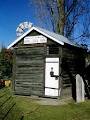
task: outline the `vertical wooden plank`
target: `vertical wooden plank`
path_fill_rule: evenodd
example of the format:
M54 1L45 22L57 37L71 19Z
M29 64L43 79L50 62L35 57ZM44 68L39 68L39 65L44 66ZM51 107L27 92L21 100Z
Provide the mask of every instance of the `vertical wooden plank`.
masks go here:
M62 46L59 46L59 84L60 94L59 92L60 96L59 94L60 97L62 93L61 94L62 90L61 92L62 88L62 78L61 74L62 70L61 66L62 60Z
M13 49L13 75L12 80L13 78L12 83L12 88L14 92L15 90L15 82L16 70L16 58L15 49Z

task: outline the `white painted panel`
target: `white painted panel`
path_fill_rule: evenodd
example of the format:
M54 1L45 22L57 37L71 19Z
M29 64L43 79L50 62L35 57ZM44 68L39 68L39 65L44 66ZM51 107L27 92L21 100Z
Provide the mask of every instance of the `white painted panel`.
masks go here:
M48 62L52 62L52 63L56 62L59 63L59 58L46 58L46 64Z
M51 68L53 68L54 75L60 76L59 75L59 58L46 58L45 72L45 95L52 96L58 96L59 80L59 76L57 79L55 77L51 77L50 72L51 72ZM56 89L51 89L54 88Z
M53 89L45 88L45 95L50 96L58 96L58 90L57 89Z
M46 43L47 42L47 38L41 35L37 35L39 36L29 36L24 38L24 44L29 44L42 43Z

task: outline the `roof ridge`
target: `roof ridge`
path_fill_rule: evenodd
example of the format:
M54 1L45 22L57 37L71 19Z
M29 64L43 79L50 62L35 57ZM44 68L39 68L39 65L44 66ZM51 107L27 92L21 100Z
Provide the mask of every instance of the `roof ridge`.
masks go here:
M63 43L65 43L78 47L78 45L72 41L69 40L69 39L62 35L56 33L52 31L47 30L43 28L37 27L38 26L34 27L36 26L32 26L30 29L18 38L15 40L13 40L15 41L11 43L7 48L9 49L10 48L18 42L28 34L33 30L35 30L45 36L60 44L63 45L65 44Z

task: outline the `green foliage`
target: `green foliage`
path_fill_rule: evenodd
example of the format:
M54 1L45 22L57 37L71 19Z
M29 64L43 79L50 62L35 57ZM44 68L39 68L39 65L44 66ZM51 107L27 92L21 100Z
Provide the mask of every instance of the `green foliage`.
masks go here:
M0 79L9 79L12 75L12 61L13 63L12 56L12 51L10 50L5 49L7 48L2 48L0 52Z

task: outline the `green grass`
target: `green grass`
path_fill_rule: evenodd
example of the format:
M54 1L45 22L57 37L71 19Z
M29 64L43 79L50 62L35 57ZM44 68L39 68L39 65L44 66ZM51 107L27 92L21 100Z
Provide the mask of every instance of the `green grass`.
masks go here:
M20 120L21 116L24 116L22 120L90 120L90 102L89 100L82 103L78 103L78 104L74 102L71 102L66 105L51 106L49 105L39 105L36 101L35 99L31 99L30 97L16 96L12 95L12 93L10 89L6 88L5 88L1 90L0 91L0 105L2 105L5 100L10 96L12 96L13 101L16 103L12 110L11 110L7 116L4 120ZM2 108L3 111L2 112L3 113L8 109L8 105L13 103L8 101ZM7 108L5 107L6 105L7 107ZM1 107L0 110L1 111ZM2 96L4 97L1 97ZM0 113L1 115L1 112Z
M15 100L12 94L11 89L7 88L2 88L4 89L0 89L0 120L20 120L22 117L22 112L17 105Z
M28 97L23 97L17 96L19 97L16 97L17 104L22 111L24 116L24 120L90 120L90 101L85 101L87 102L77 104L75 103L70 103L66 105L50 106L41 105L37 104L35 100L31 99Z

